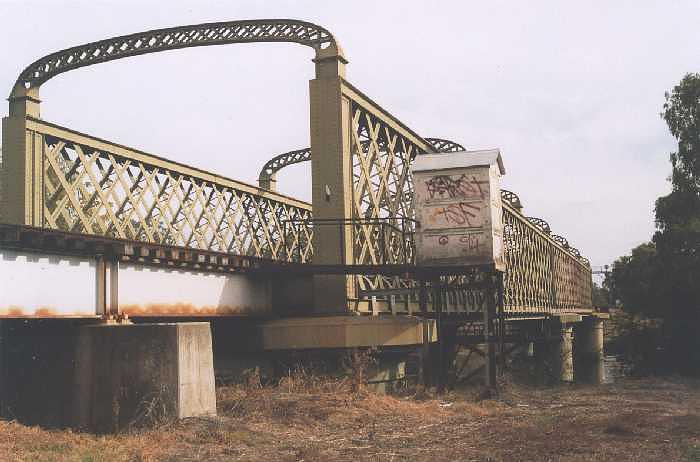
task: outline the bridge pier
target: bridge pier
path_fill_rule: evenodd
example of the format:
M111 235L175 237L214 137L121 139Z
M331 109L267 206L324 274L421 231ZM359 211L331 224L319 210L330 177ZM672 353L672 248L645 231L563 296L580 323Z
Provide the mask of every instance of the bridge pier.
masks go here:
M603 351L604 343L604 332L603 319L596 316L588 316L582 322L577 324L574 329L574 346L575 380L578 382L599 384L604 381L604 355Z
M182 418L191 416L216 414L211 339L208 323L135 324L131 325L105 324L92 324L87 320L55 320L0 320L0 416L27 424L61 428L70 426L100 433L118 431L133 425L155 423L162 418Z
M87 326L79 329L76 353L75 385L73 389L73 425L78 428L104 433L117 432L132 425L152 425L160 419L216 415L216 406L211 333L209 323L189 322L180 323L113 325L106 324Z
M546 322L544 328L544 337L534 344L534 353L537 365L537 373L539 378L547 383L568 382L573 382L574 378L573 345L573 324L581 321L581 316L577 315L556 316Z

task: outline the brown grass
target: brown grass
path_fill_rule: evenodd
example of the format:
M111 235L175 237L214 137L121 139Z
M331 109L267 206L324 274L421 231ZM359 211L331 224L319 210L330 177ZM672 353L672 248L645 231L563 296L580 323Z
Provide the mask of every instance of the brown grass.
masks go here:
M498 399L482 400L474 389L457 391L437 399L433 396L379 396L362 389L353 392L354 384L342 380L313 377L297 371L275 387L264 387L253 376L246 386L227 386L218 389L219 417L167 423L153 430L142 430L114 436L96 436L65 431L50 431L0 420L0 461L218 461L231 460L298 461L358 460L571 461L611 460L620 461L700 461L700 383L686 380L644 379L597 387L567 386L551 388L525 388L507 384Z

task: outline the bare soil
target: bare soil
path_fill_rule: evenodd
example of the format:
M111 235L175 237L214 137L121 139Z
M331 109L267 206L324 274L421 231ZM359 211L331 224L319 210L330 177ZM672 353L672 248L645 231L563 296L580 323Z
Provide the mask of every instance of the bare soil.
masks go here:
M51 431L0 420L0 460L5 461L245 461L353 461L357 460L488 461L700 461L700 381L677 379L628 379L619 383L600 386L561 386L553 388L536 388L505 384L498 398L484 399L474 388L455 391L438 398L431 396L381 396L366 392L353 392L349 384L325 382L308 384L291 381L274 388L255 386L227 386L218 389L219 417L162 423L152 430L133 431L111 436L97 436L66 431Z

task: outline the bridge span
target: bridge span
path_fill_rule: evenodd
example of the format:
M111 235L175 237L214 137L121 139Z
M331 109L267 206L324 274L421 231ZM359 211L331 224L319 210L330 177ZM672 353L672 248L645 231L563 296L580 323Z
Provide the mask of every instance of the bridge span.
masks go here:
M602 352L601 316L591 306L591 264L563 237L553 233L545 219L527 216L517 194L502 189L495 199L502 213L505 272L488 266L442 268L421 266L416 260L417 219L412 164L419 155L466 152L462 144L447 139L423 137L347 80L345 55L336 38L325 28L302 21L277 19L221 22L155 30L103 40L52 53L30 64L19 76L9 96L9 115L3 119L0 179L0 320L69 320L92 323L134 320L143 323L170 318L221 321L226 317L259 330L258 349L418 346L424 362L432 358L444 372L454 364L457 344L470 349L485 343L489 384L495 384L496 356L505 365L509 344L547 343L543 355L556 364L558 378L572 379L571 345L574 326L579 330L579 350L598 360ZM258 187L41 119L40 87L57 75L78 68L133 56L180 48L253 42L292 42L313 48L316 77L310 81L310 147L275 156L261 168ZM286 165L309 162L312 173L311 204L276 192L276 176Z

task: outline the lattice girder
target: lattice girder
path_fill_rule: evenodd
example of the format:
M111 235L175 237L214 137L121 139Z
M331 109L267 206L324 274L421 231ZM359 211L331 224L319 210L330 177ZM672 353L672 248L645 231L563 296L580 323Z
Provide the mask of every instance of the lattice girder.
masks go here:
M287 221L311 219L311 209L308 204L199 171L127 148L83 135L37 120L30 120L26 135L41 140L40 163L43 167L35 181L42 185L42 221L39 226L67 231L179 246L289 261L296 259L307 262L311 257L311 231L308 226L301 228L287 227Z

